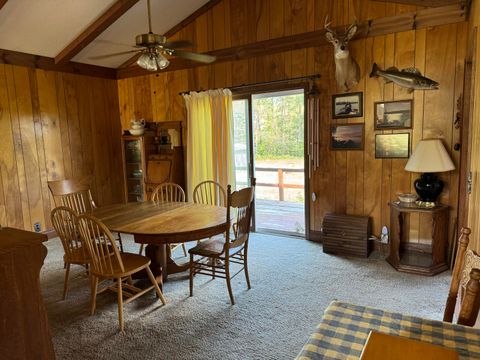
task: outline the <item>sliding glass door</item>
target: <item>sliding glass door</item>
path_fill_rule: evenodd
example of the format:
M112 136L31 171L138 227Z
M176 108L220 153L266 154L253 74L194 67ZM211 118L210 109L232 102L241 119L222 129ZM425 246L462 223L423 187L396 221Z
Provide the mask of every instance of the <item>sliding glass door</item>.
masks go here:
M304 163L305 93L303 88L298 89L255 94L235 98L233 105L235 128L235 143L236 179L238 188L244 186L253 173L256 179L256 189L254 223L256 231L261 230L304 236L306 227L305 204L305 172Z

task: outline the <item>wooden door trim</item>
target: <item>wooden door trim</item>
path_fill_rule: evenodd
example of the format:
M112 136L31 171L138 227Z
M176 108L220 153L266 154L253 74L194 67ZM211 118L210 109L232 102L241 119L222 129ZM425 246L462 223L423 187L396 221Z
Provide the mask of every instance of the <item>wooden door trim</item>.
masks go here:
M468 226L469 198L469 193L467 187L467 183L470 171L471 153L471 128L473 117L473 107L472 101L475 95L475 85L472 77L475 73L476 69L476 65L477 27L475 27L471 33L471 42L469 46L465 63L465 73L463 97L463 105L462 114L461 133L460 137L461 149L459 173L459 185L458 210L457 233L460 234L461 228Z

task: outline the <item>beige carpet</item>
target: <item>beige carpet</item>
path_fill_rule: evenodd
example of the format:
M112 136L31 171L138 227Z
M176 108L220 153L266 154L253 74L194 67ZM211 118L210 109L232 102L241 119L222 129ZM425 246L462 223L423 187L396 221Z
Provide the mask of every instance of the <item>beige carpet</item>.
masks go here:
M188 279L182 276L165 284L164 291L168 304L163 307L152 292L125 306L126 335L118 334L116 294L105 293L98 296L97 311L93 317L88 315L89 288L88 281L79 266L73 268L68 297L65 301L61 300L64 275L61 244L58 239L50 240L47 245L49 251L41 276L42 288L47 308L57 359L291 359L295 357L321 318L323 310L334 299L399 311L430 318L441 319L449 284L449 271L434 277L427 277L398 273L385 262L379 253L367 259L346 258L323 254L321 245L299 239L253 234L251 240L250 262L252 289L247 291L243 273L233 279L233 289L238 304L231 307L224 281L220 279L212 281L206 277L198 277L195 282L194 297L190 298L188 292ZM130 238L124 241L132 251L139 248Z

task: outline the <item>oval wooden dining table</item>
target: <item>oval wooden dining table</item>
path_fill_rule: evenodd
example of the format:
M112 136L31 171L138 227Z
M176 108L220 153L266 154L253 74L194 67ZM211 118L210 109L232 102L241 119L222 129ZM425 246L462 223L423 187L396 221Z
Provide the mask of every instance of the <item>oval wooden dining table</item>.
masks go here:
M124 204L114 204L93 209L91 214L101 220L111 231L122 233L133 234L135 243L147 244L146 254L151 260L151 270L156 277L161 274L164 281L168 279L168 274L182 272L188 269L188 263L178 264L171 258L169 243L179 243L198 240L211 237L225 232L227 225L225 207L213 206L186 202L156 203L150 202L135 202Z

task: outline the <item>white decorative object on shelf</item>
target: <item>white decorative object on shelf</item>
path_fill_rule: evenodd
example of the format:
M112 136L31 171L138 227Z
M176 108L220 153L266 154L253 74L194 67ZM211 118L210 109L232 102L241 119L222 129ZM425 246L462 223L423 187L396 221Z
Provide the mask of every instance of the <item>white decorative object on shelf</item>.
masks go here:
M145 129L143 128L141 129L130 129L129 131L131 135L143 135L145 131Z
M399 194L397 195L400 202L405 203L412 203L416 201L418 197L416 196L418 195L412 194L407 193L405 194Z

